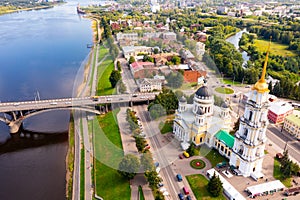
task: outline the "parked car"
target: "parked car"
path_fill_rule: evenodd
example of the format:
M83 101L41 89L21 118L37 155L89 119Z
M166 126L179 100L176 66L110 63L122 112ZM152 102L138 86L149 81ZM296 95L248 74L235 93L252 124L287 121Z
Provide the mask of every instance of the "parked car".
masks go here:
M185 195L188 195L189 193L189 191L187 187L183 187L183 191Z
M182 159L184 158L183 154L179 154L179 158Z
M217 164L216 167L218 168L222 168L227 166L227 162L225 161L222 162Z
M189 194L186 198L186 200L192 200L191 196Z
M188 153L185 151L184 150L183 155L187 158L191 157L190 156L189 153Z
M179 183L180 182L182 181L182 177L181 174L177 174L176 177Z
M163 186L164 186L164 184L160 182L160 183L157 184L158 189L159 188Z
M178 196L180 200L184 200L184 195L180 193L179 192Z

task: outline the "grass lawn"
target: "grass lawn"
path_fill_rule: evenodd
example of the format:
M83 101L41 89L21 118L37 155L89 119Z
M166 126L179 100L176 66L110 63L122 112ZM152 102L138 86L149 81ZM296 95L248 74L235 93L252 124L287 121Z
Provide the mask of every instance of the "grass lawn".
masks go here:
M198 83L197 85L197 82L191 83L185 83L185 81L179 89L178 87L178 90L182 90L193 89L196 87L197 87Z
M100 47L98 57L98 62L99 62L103 59L105 55L109 53L109 49L105 48L104 45L100 45Z
M223 84L229 85L227 84L238 86L244 86L246 85L236 81L233 82L232 79L225 79L225 78L222 80Z
M81 149L81 154L80 169L80 199L83 200L85 199L85 157L84 148Z
M274 167L273 174L274 178L280 180L286 187L290 187L292 186L291 182L291 178L283 179L282 175L280 171L280 161L279 163L278 159L275 158L274 161Z
M219 87L215 88L215 91L219 93L226 94L233 94L234 92L234 90L230 88L224 87Z
M290 50L288 50L288 45L280 44L281 43L272 42L271 45L270 50L270 54L273 55L279 55L285 57L289 57L298 55L296 53ZM259 52L265 52L267 51L268 43L269 45L269 40L265 40L258 39L254 40L254 46L256 46L257 47Z
M226 199L223 195L223 194L218 197L212 197L208 191L207 191L206 187L208 183L208 181L203 175L197 174L196 175L192 175L186 176L186 177L193 192L196 198L196 199L207 200L226 200Z
M68 186L67 184L68 190L67 194L68 196L66 197L71 198L72 196L73 183L73 179L74 161L74 126L74 122L73 117L70 119L69 128L69 143L67 156L68 164L68 170L67 174L68 176L67 180ZM72 114L70 115L73 116Z
M159 127L161 134L163 134L168 133L173 131L173 121L166 121L165 123L161 122L160 121Z
M219 152L214 149L211 149L206 146L202 146L200 149L200 155L204 156L209 160L213 167L214 167L219 163L224 161L228 162L228 159L219 154Z
M109 80L109 77L111 73L114 69L114 64L111 58L109 57L107 57L98 68L98 78L97 95L109 95L114 93L114 88L111 87L111 84Z
M94 138L94 149L95 157L94 161L95 179L95 188L96 194L104 199L122 199L126 200L130 199L131 192L130 189L129 181L127 180L117 172L118 165L122 158L123 154L122 143L115 115L120 111L118 109L98 117L94 119L94 128L93 132Z

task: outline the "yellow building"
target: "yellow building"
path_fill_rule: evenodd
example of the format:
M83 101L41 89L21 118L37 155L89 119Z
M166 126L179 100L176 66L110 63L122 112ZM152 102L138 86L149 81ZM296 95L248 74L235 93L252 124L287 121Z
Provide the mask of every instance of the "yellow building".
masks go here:
M294 111L294 113L286 117L284 121L283 129L290 133L290 134L294 136L299 140L300 138L300 111Z

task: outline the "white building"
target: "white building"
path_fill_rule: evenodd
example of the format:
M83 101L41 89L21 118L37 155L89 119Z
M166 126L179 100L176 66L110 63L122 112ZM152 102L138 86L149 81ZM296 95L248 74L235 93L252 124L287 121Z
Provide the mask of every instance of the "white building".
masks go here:
M260 79L252 88L250 95L245 104L245 110L244 114L240 119L240 125L238 130L235 135L236 136L230 159L230 164L236 167L240 171L243 176L247 177L251 176L255 178L259 178L263 176L262 171L262 166L264 155L265 144L267 139L266 136L266 131L268 123L268 119L267 116L269 104L268 103L268 96L269 92L268 85L265 79L266 70L268 58L269 50L268 51L266 57L262 74Z
M152 53L152 49L151 47L141 46L123 46L122 48L124 57L128 60L131 57L129 56L134 56L134 57L138 55L140 53L150 54Z
M221 107L214 106L214 97L209 92L207 86L204 85L197 90L194 97L193 104L187 104L186 98L182 97L179 101L179 106L176 111L173 128L173 132L178 140L182 142L181 145L184 150L188 148L191 142L198 146L205 143L210 147L215 147L215 141L214 137L220 130L229 131L230 127L231 119L228 106L224 103Z
M146 78L142 79L139 79L138 83L140 92L151 92L155 90L157 91L161 91L162 89L162 81L157 79L151 79Z

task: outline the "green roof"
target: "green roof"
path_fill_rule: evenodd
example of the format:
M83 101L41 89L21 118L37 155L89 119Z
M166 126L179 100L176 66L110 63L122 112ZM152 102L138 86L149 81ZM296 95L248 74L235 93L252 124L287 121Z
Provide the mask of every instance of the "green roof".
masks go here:
M229 147L232 148L234 144L234 137L227 132L228 131L220 130L215 136L215 137Z
M288 120L300 127L300 115L297 115L297 116L293 114L289 115L285 118Z

